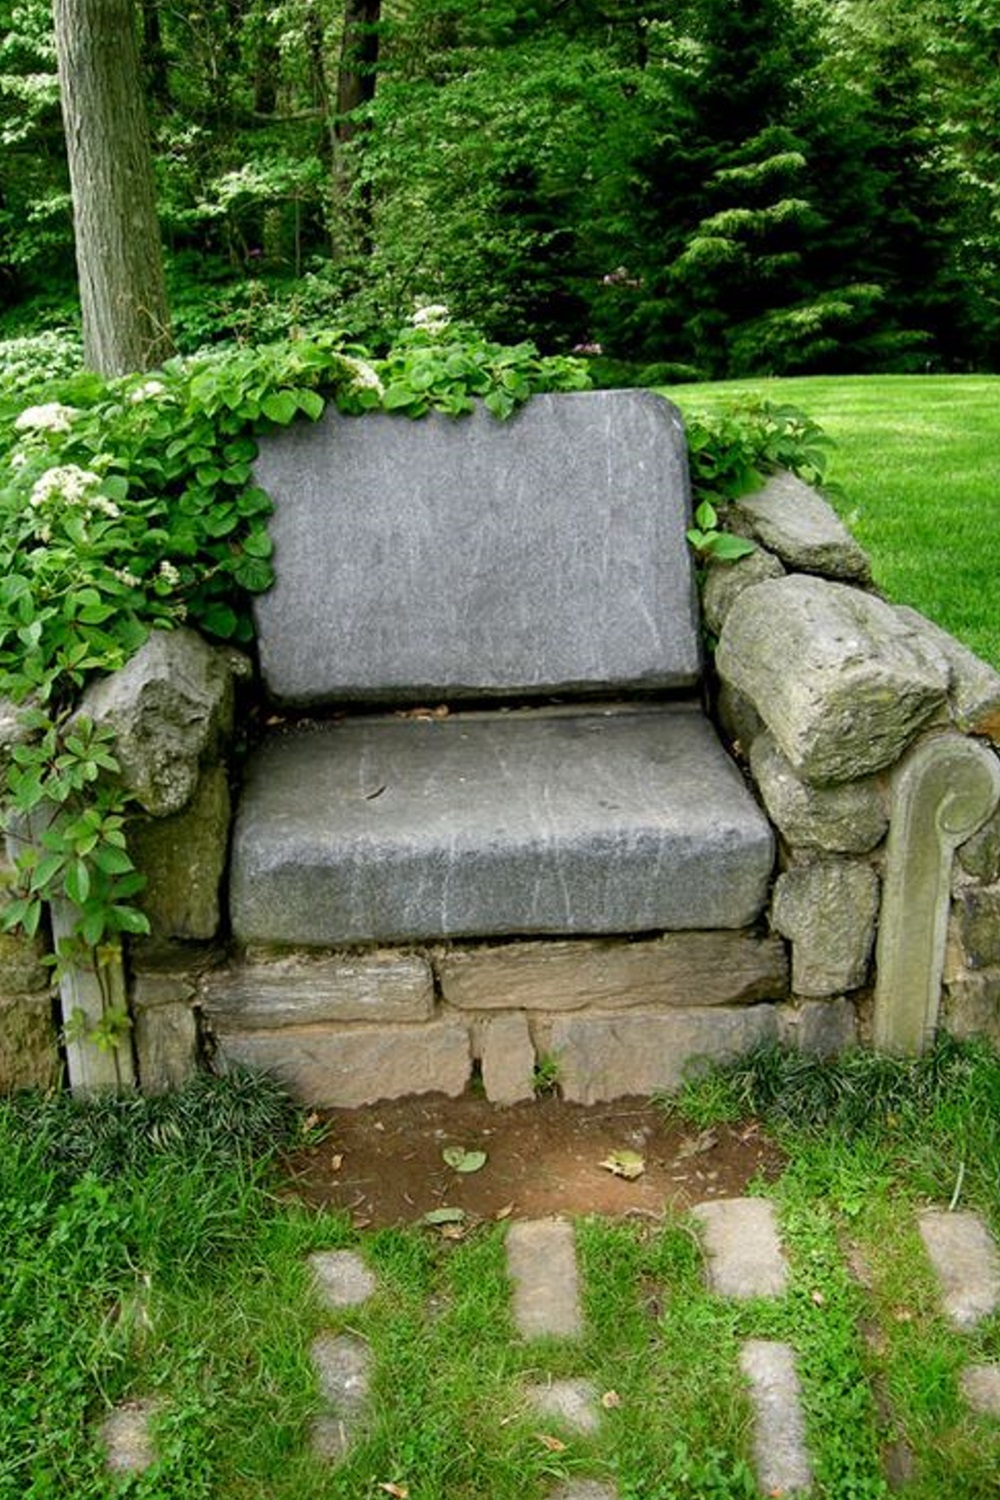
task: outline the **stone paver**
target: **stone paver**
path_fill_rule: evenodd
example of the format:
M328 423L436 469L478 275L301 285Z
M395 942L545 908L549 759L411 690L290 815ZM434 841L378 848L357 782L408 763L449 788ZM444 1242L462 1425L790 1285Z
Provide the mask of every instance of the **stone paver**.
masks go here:
M571 1479L564 1485L559 1485L558 1490L553 1490L548 1500L616 1500L615 1492L595 1479Z
M918 1217L920 1233L940 1286L945 1316L960 1331L971 1331L1000 1304L1000 1256L984 1221L973 1211L951 1212L925 1209Z
M351 1250L316 1252L308 1257L318 1295L324 1306L333 1309L362 1305L374 1293L376 1286L375 1278L360 1256Z
M1000 1418L1000 1364L981 1364L971 1366L962 1372L960 1379L960 1390L967 1404L975 1413Z
M319 1457L335 1462L346 1454L365 1415L370 1384L371 1356L368 1344L353 1335L320 1334L311 1344L310 1353L320 1390L327 1409L319 1414L313 1423L312 1448Z
M517 1222L510 1226L506 1241L508 1271L512 1282L514 1320L519 1333L526 1338L579 1336L583 1332L573 1228L568 1221L553 1219Z
M574 1479L562 1485L550 1495L549 1500L616 1500L616 1492L602 1483L585 1479Z
M692 1210L702 1227L707 1260L708 1286L719 1295L743 1299L781 1295L786 1290L788 1269L780 1244L773 1205L764 1199L734 1198L702 1203Z
M754 1458L758 1484L765 1495L783 1495L808 1494L812 1481L811 1469L805 1443L805 1425L800 1403L800 1392L793 1349L787 1344L763 1340L749 1340L742 1347L739 1364L750 1385L750 1397L754 1412Z
M556 1420L578 1434L587 1435L595 1433L600 1425L600 1415L597 1390L591 1381L580 1379L551 1380L548 1384L532 1384L527 1389L528 1400L539 1417Z
M156 1456L150 1428L151 1421L158 1408L158 1403L149 1399L126 1402L113 1409L107 1416L101 1426L101 1438L106 1450L106 1468L113 1474L141 1473L151 1466Z

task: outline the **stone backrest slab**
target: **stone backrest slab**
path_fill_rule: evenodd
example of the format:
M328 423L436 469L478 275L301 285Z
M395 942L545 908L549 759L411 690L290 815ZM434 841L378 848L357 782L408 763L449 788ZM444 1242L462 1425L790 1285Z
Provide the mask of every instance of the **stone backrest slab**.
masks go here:
M276 503L271 525L278 582L256 605L260 657L267 688L276 701L303 706L341 702L416 702L427 698L532 697L567 691L585 694L687 687L696 681L700 668L696 597L686 538L690 504L682 424L672 405L647 391L606 391L537 396L506 423L482 410L458 420L435 413L416 422L383 414L350 418L331 410L315 425L302 423L262 442L256 477Z

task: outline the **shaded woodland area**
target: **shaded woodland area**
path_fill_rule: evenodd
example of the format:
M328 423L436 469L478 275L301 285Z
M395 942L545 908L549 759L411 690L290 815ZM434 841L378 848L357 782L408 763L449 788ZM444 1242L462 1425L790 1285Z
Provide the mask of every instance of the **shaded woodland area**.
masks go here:
M495 339L534 339L543 351L593 350L598 378L661 381L762 373L997 370L1000 357L1000 0L352 0L138 0L135 9L175 341L182 350L230 337L254 341L308 328L344 329L374 347L385 346L418 304L439 301ZM34 332L75 318L72 214L48 0L0 0L0 335Z

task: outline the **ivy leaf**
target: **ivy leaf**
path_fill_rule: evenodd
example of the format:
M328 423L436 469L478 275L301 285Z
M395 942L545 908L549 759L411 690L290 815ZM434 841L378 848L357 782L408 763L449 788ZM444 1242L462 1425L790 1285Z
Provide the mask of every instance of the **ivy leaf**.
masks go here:
M295 395L287 391L280 391L265 396L261 402L261 409L265 416L278 425L288 425L293 419L298 409L298 402Z
M442 1150L442 1157L446 1164L458 1173L469 1174L479 1171L487 1162L487 1153L480 1150L467 1151L464 1147L449 1147Z

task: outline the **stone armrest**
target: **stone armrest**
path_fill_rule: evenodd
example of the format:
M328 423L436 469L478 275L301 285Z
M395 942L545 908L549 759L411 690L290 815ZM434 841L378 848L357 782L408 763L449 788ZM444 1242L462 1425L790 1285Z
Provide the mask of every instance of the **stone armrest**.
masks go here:
M956 1030L1000 1032L1000 822L995 815L1000 791L1000 674L915 610L891 605L874 593L867 559L822 497L788 474L734 506L733 528L756 539L759 550L734 565L712 568L704 592L705 621L718 638L715 660L720 718L737 750L742 753L781 842L781 866L771 901L770 923L792 943L792 988L799 997L830 997L872 987L871 1040L886 1051L917 1053L936 1029L943 983ZM951 923L953 853L965 845L955 880L956 913ZM970 949L965 933L972 919L978 945Z

